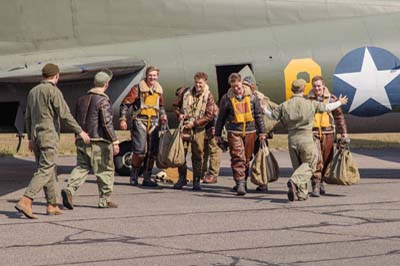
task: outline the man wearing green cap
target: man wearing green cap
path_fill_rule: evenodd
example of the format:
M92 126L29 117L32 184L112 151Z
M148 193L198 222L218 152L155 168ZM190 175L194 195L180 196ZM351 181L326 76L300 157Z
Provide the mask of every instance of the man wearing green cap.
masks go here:
M98 208L116 208L119 206L110 200L110 196L113 190L114 176L114 172L113 155L119 154L119 143L113 127L113 117L112 104L109 98L105 93L112 77L112 72L108 70L102 70L95 75L94 82L95 88L89 90L87 94L78 99L76 110L76 117L78 122L89 135L91 139L91 143L87 144L80 140L77 140L77 166L73 169L66 188L62 190L63 203L66 208L73 209L73 204L72 197L79 188L85 181L91 169L97 178L99 193L99 197Z
M322 102L308 100L303 96L306 80L300 79L292 82L292 90L293 94L292 98L281 104L271 112L264 110L267 116L272 119L279 120L288 128L288 138L289 152L294 171L287 184L288 188L288 198L291 202L296 199L305 201L308 197L308 192L307 185L316 166L317 160L317 150L313 139L312 128L315 113L331 111L347 103L347 97L340 96L337 102L326 104Z
M58 152L58 145L60 137L60 121L82 139L84 143L89 143L90 139L86 132L83 131L71 114L68 106L65 101L61 92L56 85L59 79L59 69L57 65L51 64L46 64L42 70L43 79L41 83L33 88L28 94L26 111L25 116L27 133L29 141L29 150L34 152L38 168L23 196L16 205L15 208L29 218L34 219L38 218L33 214L32 207L32 203L34 199L43 187L47 203L47 215L58 215L62 213L57 205L56 192L55 186L57 182L56 163L55 163Z

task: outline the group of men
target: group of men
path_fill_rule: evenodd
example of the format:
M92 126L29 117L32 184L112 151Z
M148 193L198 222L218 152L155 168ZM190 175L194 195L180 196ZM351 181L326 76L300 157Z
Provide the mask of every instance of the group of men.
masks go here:
M194 75L194 86L177 90L177 98L173 105L175 114L182 125L182 138L184 142L185 156L191 148L193 172L193 191L201 190L201 180L205 183L216 183L220 166L220 153L226 142L222 137L223 128L227 133L227 145L229 149L234 180L236 184L233 189L239 195L246 195L250 162L256 146L266 141L274 124L273 120L281 121L288 131L290 157L295 171L288 182L288 199L292 201L296 199L304 200L308 198L307 182L312 179L313 190L311 195L317 197L325 191L321 181L327 164L332 157L336 121L343 138L348 139L346 128L340 105L347 103L347 97L341 97L337 100L326 88L322 77L317 76L312 79L313 90L305 99L303 95L306 82L302 80L295 80L292 85L293 97L280 105L273 104L267 97L257 90L257 86L251 77L242 78L239 73L232 73L229 77L230 88L217 105L207 83L208 77L206 73L199 72ZM28 218L34 219L38 217L32 211L32 201L43 188L47 202L47 215L62 215L57 203L56 186L57 181L56 164L60 134L60 122L76 134L77 163L68 180L67 187L61 190L64 208L73 209L73 196L86 179L91 169L97 178L99 193L98 208L116 208L117 204L109 199L113 190L114 174L113 156L119 154L119 142L114 130L113 121L112 103L105 92L112 78L112 72L104 69L94 76L94 87L78 99L75 118L71 114L67 104L57 86L60 71L57 65L47 64L42 69L43 81L29 92L25 117L30 150L34 152L37 164L37 170L23 196L14 207ZM122 101L120 107L120 129L126 130L131 122L132 154L130 184L136 187L139 183L140 168L144 169L142 186L155 187L157 183L152 176L152 171L157 155L160 125L168 123L166 114L163 87L158 83L159 71L156 67L151 66L146 69L145 78L132 88ZM180 189L187 185L187 163L178 168L179 178L173 188ZM258 191L266 192L269 188L265 185L257 187Z

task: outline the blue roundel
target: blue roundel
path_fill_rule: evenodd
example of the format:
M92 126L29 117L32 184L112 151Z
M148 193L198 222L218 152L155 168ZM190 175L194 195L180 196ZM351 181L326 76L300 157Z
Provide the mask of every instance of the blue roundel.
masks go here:
M390 52L384 49L376 47L362 47L351 51L344 56L337 65L333 79L333 90L335 95L347 95L349 99L348 104L342 108L344 111L357 116L368 117L380 115L393 110L396 106L400 106L400 60Z

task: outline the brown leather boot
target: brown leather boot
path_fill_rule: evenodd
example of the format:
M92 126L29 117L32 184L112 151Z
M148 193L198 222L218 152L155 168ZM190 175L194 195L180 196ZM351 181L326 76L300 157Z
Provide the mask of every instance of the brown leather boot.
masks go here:
M218 182L217 177L213 176L208 176L204 178L203 179L203 183L208 184L214 184Z
M47 215L60 215L64 213L59 209L59 208L57 204L48 204L47 207Z
M25 196L23 196L15 206L15 209L22 213L28 218L32 219L36 219L38 218L37 216L33 214L32 208L32 204L33 200Z

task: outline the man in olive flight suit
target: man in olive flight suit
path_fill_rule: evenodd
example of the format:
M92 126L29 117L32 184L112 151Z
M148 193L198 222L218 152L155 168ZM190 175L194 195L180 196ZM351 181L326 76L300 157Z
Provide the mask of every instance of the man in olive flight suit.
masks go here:
M288 129L288 138L289 152L294 172L289 180L287 184L288 188L288 198L291 202L296 199L305 201L308 197L308 192L307 185L315 169L318 157L317 153L317 149L313 140L312 127L315 113L331 111L347 103L347 97L340 96L337 102L326 104L320 102L307 100L303 95L306 82L302 79L292 82L292 90L293 94L292 98L281 104L271 112L264 110L269 118L281 121Z
M119 142L114 130L112 104L109 98L105 93L109 86L109 83L112 77L112 72L109 70L102 70L95 75L94 82L95 87L89 90L87 94L80 97L77 102L76 111L76 119L85 131L87 131L91 139L90 144L86 144L81 140L77 140L77 165L72 171L66 188L62 190L63 205L69 209L74 209L72 197L79 188L85 181L91 169L96 176L98 185L99 195L98 208L116 208L119 206L110 200L113 189L114 177L114 170L113 155L119 154Z
M59 70L58 66L50 63L45 65L42 70L42 75L44 78L41 83L30 90L27 100L27 106L25 116L27 133L29 141L29 150L34 152L37 165L37 170L23 196L15 206L16 209L30 219L37 219L32 210L32 203L34 199L43 187L47 203L47 215L57 215L62 214L57 204L56 191L57 178L56 167L56 160L58 153L58 146L60 138L60 121L73 132L79 136L85 143L89 143L90 139L87 133L82 130L71 114L68 106L65 101L61 92L56 85L59 79Z

